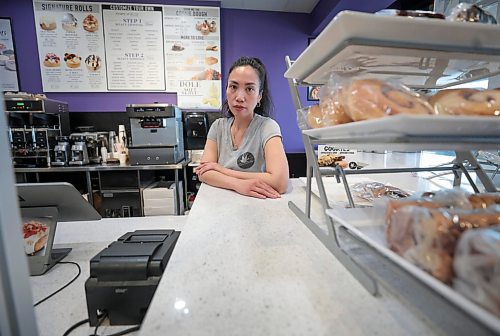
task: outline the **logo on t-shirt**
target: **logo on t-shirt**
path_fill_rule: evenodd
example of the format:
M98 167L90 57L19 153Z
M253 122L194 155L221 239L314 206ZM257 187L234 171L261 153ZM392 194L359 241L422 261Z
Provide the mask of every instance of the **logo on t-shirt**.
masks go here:
M252 153L248 152L245 152L239 156L237 160L237 164L240 168L245 169L247 169L253 166L255 162L255 158Z

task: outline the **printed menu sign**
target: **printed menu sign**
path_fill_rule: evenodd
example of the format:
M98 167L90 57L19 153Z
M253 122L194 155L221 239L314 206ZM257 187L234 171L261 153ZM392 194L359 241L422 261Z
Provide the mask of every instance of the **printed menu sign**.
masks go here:
M221 107L221 82L220 31L220 11L218 7L197 7L175 6L164 6L165 53L167 85L167 91L178 93L178 106L186 108L208 108L217 109Z
M71 2L35 1L34 6L40 65L44 92L99 92L106 91L106 81L104 43L100 5L93 3Z
M47 1L33 0L43 91L49 92L161 91L177 93L177 106L185 108L219 109L221 105L220 9L216 7L198 7L162 5L91 3L64 1Z
M112 5L107 4L102 5L105 31L107 70L108 90L131 91L165 91L165 73L163 43L162 7L143 5L117 4Z
M12 32L10 19L6 18L0 18L0 87L2 91L19 91L19 85L14 46L13 36Z

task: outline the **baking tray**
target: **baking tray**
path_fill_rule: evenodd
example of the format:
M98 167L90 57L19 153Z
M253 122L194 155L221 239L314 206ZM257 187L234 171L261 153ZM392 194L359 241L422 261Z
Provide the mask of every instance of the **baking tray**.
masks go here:
M460 294L392 251L387 246L385 236L383 218L383 210L376 208L367 208L345 209L336 208L326 210L327 215L351 234L368 245L381 256L389 260L412 276L413 278L427 286L436 294L436 297L442 297L451 304L461 309L467 314L487 327L496 334L500 333L500 319L482 308Z
M313 42L293 63L285 73L285 77L295 79L302 84L318 85L327 83L331 72L353 76L363 75L382 79L397 78L410 87L423 88L442 88L493 76L499 73L500 57L500 25L458 22L435 19L382 16L373 14L348 11L343 11L337 15Z

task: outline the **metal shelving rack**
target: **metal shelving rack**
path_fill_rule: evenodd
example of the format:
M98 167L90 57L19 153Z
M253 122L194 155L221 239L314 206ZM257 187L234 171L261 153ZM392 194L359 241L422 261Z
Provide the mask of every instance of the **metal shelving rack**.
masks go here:
M468 172L474 171L481 182L485 191L496 192L497 188L478 163L471 151L479 149L500 149L500 128L499 119L494 129L485 136L480 134L433 136L406 135L402 134L336 135L333 127L323 133L303 131L302 135L307 159L307 175L305 211L291 201L288 206L296 215L372 295L380 294L379 286L382 285L397 296L410 301L446 333L461 334L498 334L500 330L500 320L490 317L476 316L437 294L431 286L416 279L409 273L380 254L346 227L337 224L328 216L326 233L311 217L312 179L316 180L321 205L325 212L331 208L322 178L326 175L335 176L338 182L342 182L351 207L355 206L345 175L357 174L390 173L445 170L454 172L454 186L460 185L463 174L476 191L480 191ZM474 24L466 27L459 23L428 19L419 20L396 17L382 17L371 14L344 12L338 15L303 53L295 61L285 58L287 69L285 76L288 80L294 106L298 110L303 108L299 95L298 86L323 85L328 81L328 72L333 71L350 74L366 74L383 79L395 76L404 81L408 77L407 85L416 88L442 88L499 74L500 65L500 29L496 26ZM445 167L423 168L380 169L355 171L332 168L319 167L314 147L318 144L332 144L366 150L398 150L411 151L434 150L453 150L457 153L454 164ZM376 66L362 66L355 60L370 57ZM391 66L391 56L395 57L394 62L409 61L403 66ZM457 64L463 65L454 81L451 72L457 70ZM472 71L481 63L484 71ZM456 31L460 27L464 33L458 37ZM418 37L413 36L415 31L420 33ZM406 66L412 63L414 68ZM423 62L429 66L422 67Z

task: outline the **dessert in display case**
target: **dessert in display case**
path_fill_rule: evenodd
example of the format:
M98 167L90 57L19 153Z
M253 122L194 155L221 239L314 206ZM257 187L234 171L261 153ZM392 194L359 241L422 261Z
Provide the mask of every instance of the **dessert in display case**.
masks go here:
M490 16L481 16L483 22L465 22L441 15L402 13L380 15L346 11L338 14L316 39L294 62L286 57L288 79L307 156L306 202L305 209L290 201L289 208L373 295L389 292L413 306L440 331L449 334L500 334L500 194L492 180L478 163L474 150L498 151L500 147L500 89L448 89L455 85L500 75L500 26L494 24ZM319 164L315 146L321 144L372 151L411 151L442 150L455 152L455 159L450 164L436 167L420 167L349 169L332 159L330 168ZM387 196L371 207L357 207L354 187L348 183L348 175L408 173L447 170L454 173L453 187L459 187L464 175L475 193L453 190L428 193L419 189L409 196L395 188L377 183L363 183L360 189L371 196ZM324 175L334 176L348 199L349 208L333 207L325 187ZM304 107L299 97L298 86L322 85L319 105ZM314 187L329 220L325 228L311 218L311 200ZM425 88L432 96L419 93Z

